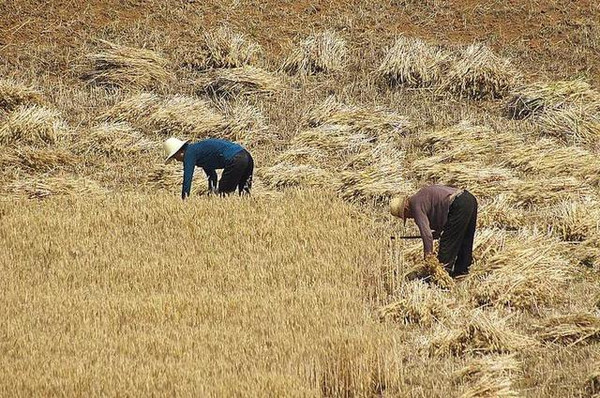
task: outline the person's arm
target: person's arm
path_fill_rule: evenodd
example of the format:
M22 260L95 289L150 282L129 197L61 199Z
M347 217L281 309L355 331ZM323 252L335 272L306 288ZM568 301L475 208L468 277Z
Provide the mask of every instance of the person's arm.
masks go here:
M203 168L208 178L208 188L210 193L216 193L217 189L217 174L215 169L213 169Z
M196 157L193 153L189 152L185 154L183 163L184 165L184 172L182 188L182 199L186 199L190 194L193 176L195 168L196 162Z
M418 226L423 243L424 249L424 255L426 256L433 253L433 234L431 230L429 221L426 214L420 208L416 208L418 209L413 210L413 215L415 222Z

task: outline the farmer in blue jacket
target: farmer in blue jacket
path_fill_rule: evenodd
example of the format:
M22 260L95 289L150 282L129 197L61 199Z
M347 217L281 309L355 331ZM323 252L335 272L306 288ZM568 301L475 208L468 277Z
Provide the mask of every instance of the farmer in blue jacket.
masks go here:
M222 195L233 193L237 188L239 194L250 194L254 164L253 159L249 152L238 144L223 139L207 139L194 143L171 137L165 141L163 145L166 158L164 162L168 163L171 159L175 159L183 163L184 172L182 190L182 199L186 199L190 194L193 174L196 166L201 167L208 177L208 185L210 192ZM217 169L224 169L221 178L217 186Z

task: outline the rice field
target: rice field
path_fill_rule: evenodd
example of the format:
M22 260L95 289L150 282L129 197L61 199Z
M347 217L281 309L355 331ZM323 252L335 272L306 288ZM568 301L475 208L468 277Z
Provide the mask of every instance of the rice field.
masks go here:
M583 24L567 37L573 51L557 54L522 47L522 41L480 36L491 27L469 19L484 15L498 21L498 32L509 31L506 14L531 15L533 10L496 4L465 11L462 4L405 1L375 5L370 2L260 5L256 2L174 3L154 0L138 9L129 2L80 7L51 1L44 13L34 2L0 3L0 14L15 17L0 28L0 90L0 273L5 286L0 293L0 396L103 396L552 397L583 397L600 395L600 82L597 77L598 22L598 5L568 8L553 0L547 13L562 10L554 25ZM448 280L435 263L423 261L421 241L391 238L418 234L411 221L405 229L388 211L389 200L435 182L468 188L481 203L471 275L459 281ZM256 160L255 185L251 198L208 196L201 169L196 172L191 199L180 201L181 165L162 163L161 141L171 136L194 140L213 136L238 141L250 150ZM459 38L440 22L455 21L459 13L474 24ZM554 40L556 32L527 25L539 40ZM422 275L433 275L432 283L423 282ZM42 31L55 39L44 42Z

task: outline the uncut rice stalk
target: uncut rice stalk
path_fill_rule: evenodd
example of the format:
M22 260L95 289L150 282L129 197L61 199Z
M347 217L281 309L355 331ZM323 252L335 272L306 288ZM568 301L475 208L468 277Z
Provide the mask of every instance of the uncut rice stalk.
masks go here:
M105 41L100 41L106 47L102 52L88 55L93 65L92 69L85 74L84 78L91 83L102 85L122 87L153 88L159 86L166 86L174 79L174 75L169 69L169 62L154 51L118 45Z
M386 55L376 73L390 86L405 85L409 87L429 87L437 84L441 81L450 61L451 55L440 48L429 44L418 38L410 38L403 36L399 36L396 40L392 47L388 49Z
M203 70L214 68L235 68L242 67L246 65L255 65L260 61L264 52L261 46L243 34L235 31L229 27L224 26L205 33L198 48L186 48L185 54L182 54L183 64L194 69Z
M273 94L279 92L283 86L281 80L276 76L265 70L250 66L243 66L243 67L228 69L215 69L208 72L198 80L197 84L201 87L201 91L219 97L229 98L239 95Z
M460 356L471 353L483 354L496 353L513 353L536 345L535 340L529 337L515 332L507 323L507 318L502 318L497 314L475 309L468 317L461 317L460 322L450 328L443 326L438 327L429 344L430 355L442 355L449 354Z
M335 32L328 30L322 33L310 35L297 46L284 61L281 67L282 70L290 74L313 75L321 72L326 73L342 70L346 64L346 58L347 52L346 41Z
M539 323L536 327L536 334L537 338L545 342L567 345L570 345L600 341L600 317L591 313L576 313L578 314L560 315L554 316Z
M378 309L378 315L381 321L386 321L397 322L405 324L417 324L427 326L438 320L446 317L449 310L447 300L439 290L429 288L427 285L421 282L410 282L403 285L398 294L399 299Z
M54 110L39 106L21 106L9 113L6 119L0 122L0 144L12 146L25 144L35 146L41 146L52 145L57 143L67 136L68 132L68 125L63 121L59 112Z
M44 101L43 98L42 93L35 88L9 78L0 79L0 110L11 111L22 105L42 105Z
M472 44L462 51L458 59L451 63L449 70L442 84L438 91L448 91L461 97L465 97L474 99L501 98L505 95L514 87L518 74L513 67L509 60L501 58L496 55L487 47L481 44Z

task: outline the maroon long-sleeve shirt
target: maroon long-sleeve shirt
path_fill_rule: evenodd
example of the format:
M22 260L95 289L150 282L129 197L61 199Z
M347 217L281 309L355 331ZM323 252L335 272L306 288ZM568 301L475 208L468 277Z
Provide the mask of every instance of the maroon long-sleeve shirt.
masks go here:
M423 241L424 249L424 253L428 254L433 252L433 240L438 238L448 218L451 196L459 190L456 188L440 185L432 185L423 188L409 198L409 202L410 212L418 227Z

